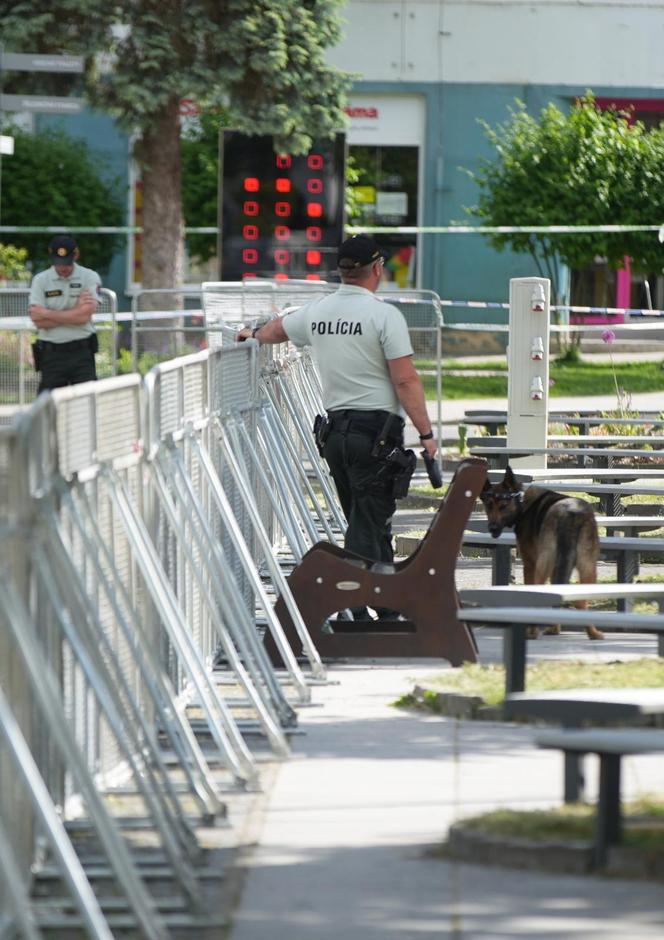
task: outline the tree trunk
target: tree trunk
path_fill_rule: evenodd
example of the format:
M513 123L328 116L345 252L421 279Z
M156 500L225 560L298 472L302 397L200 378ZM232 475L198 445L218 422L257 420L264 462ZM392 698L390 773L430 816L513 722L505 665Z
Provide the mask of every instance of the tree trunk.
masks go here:
M181 163L179 98L174 98L166 105L150 127L144 131L136 150L142 174L143 215L142 264L142 286L144 290L157 289L158 293L142 295L139 299L138 311L178 311L184 307L182 295L170 293L166 290L182 288L183 275L184 229L181 194ZM178 355L184 345L185 335L181 329L183 325L181 317L166 317L162 319L146 321L141 326L136 342L137 366L141 368L141 358L144 353L157 353L160 359L167 359Z
M184 229L181 196L181 164L179 98L174 98L164 108L150 128L144 132L138 150L143 179L143 288L178 288L182 286Z

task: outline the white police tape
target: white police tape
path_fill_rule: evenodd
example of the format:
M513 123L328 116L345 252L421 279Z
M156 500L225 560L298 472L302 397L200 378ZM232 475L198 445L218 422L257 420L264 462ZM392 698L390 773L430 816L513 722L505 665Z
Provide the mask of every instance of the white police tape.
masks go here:
M664 242L664 224L642 225L607 225L560 225L538 226L464 226L460 225L440 226L346 226L346 231L350 234L406 234L410 235L421 234L503 234L522 233L545 234L577 234L603 232L608 233L635 232L657 232L659 241Z
M550 305L550 312L568 312L574 314L595 314L611 316L626 315L633 317L651 317L656 318L664 315L664 310L644 308L619 308L566 305ZM509 309L509 303L503 302L470 301L450 300L441 300L440 304L444 307L453 307L479 309Z

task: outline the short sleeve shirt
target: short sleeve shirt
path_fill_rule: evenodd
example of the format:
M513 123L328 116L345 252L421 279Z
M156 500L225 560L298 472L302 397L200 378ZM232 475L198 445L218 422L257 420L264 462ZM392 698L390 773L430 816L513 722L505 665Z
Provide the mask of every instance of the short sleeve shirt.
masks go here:
M32 280L28 305L36 304L55 310L64 310L74 307L82 290L86 289L99 301L101 286L100 276L92 270L74 263L72 274L65 278L60 277L53 266L35 276ZM90 321L82 325L60 325L47 330L43 329L38 331L38 339L58 343L62 343L86 338L94 332L94 324Z
M370 290L353 285L342 285L337 291L302 307L284 317L283 327L289 339L297 346L311 346L320 374L325 408L329 411L345 409L368 410L383 410L399 414L403 413L389 374L387 361L413 354L406 321L398 308L377 298Z

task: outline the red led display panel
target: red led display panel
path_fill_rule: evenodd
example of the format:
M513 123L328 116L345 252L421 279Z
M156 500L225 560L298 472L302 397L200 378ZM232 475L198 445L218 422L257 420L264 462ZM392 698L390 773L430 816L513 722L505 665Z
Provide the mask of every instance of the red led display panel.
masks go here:
M345 139L342 133L331 140L314 142L310 153L301 156L275 152L272 138L268 136L251 136L225 130L221 136L222 187L219 224L221 231L221 280L239 280L247 276L290 278L322 278L336 267L336 250L343 237L345 173Z

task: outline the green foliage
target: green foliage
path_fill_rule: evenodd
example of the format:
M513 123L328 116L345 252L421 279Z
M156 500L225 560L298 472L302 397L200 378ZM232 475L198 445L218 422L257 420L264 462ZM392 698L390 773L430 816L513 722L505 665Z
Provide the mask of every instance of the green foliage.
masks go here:
M220 105L228 108L233 127L249 133L274 134L280 149L306 153L313 136L330 136L346 124L340 100L351 79L325 63L325 50L340 38L338 12L344 0L227 0L223 3L190 0L186 3L164 4L159 0L119 0L114 4L93 0L0 0L0 15L3 25L3 43L14 50L76 52L88 56L87 91L92 101L113 113L128 130L145 129L157 124L173 101L192 96L202 106ZM94 54L102 52L110 68L101 68Z
M219 143L219 129L229 126L228 114L223 108L202 113L190 127L182 139L182 195L185 224L193 227L216 226L218 205ZM217 235L191 234L187 236L188 254L204 262L217 253Z
M30 279L30 274L26 267L26 263L28 255L26 248L18 248L13 245L4 244L0 242L0 280L13 281L22 281Z
M664 128L649 131L638 121L630 124L626 113L616 109L598 110L590 91L567 115L552 103L543 109L538 119L527 113L525 105L518 100L507 121L494 129L483 122L484 131L495 151L495 160L484 160L478 173L470 174L479 186L479 203L467 211L486 224L494 226L600 225L604 224L643 225L657 224L664 215ZM631 256L633 269L644 272L661 269L664 255L655 233L593 233L587 234L543 235L523 233L489 235L493 247L529 253L536 259L542 274L555 280L556 256L572 269L583 269L601 255L614 268L621 267L625 255Z
M3 161L2 190L2 218L4 224L18 226L56 226L64 231L77 226L118 226L124 223L123 199L117 183L108 183L100 173L99 157L90 151L83 141L71 138L60 132L48 131L32 134L13 128L14 156ZM121 243L121 237L109 235L85 235L80 237L81 263L102 273L106 272L114 254ZM27 251L34 271L48 266L47 247L52 234L24 234L19 232L13 238L17 246Z

